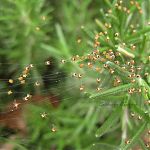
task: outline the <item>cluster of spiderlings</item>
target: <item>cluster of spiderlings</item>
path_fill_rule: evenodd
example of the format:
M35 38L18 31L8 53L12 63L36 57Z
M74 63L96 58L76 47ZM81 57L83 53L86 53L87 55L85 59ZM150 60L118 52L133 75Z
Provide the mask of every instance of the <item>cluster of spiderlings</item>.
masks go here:
M71 61L72 59L74 63L77 63L80 68L84 70L85 69L88 69L98 73L99 75L104 71L108 71L108 73L114 75L114 79L113 86L119 86L123 80L119 73L119 76L117 72L117 67L119 67L122 74L126 75L126 79L127 79L129 83L134 83L138 78L142 78L142 72L141 74L142 66L136 66L136 65L135 61L132 59L128 59L123 65L123 63L119 61L118 56L119 58L122 54L118 52L113 52L113 50L109 49L111 50L100 52L98 49L94 50L89 54L82 56L78 56L78 55L71 58ZM73 73L72 75L73 77L77 77L79 79L83 79L86 74L85 72L85 75L78 73ZM127 90L130 94L136 92L141 92L141 90L140 88L134 89L136 88L131 88ZM147 72L146 71L143 75L147 77L150 74ZM102 80L98 77L95 81L98 83ZM85 86L81 85L80 88L81 91L83 91ZM146 88L144 92L148 92ZM85 71L89 72L87 70ZM100 91L99 89L98 91Z
M115 6L118 10L123 11L128 14L130 14L130 8L127 8L127 7L123 5L123 1L121 0L119 0L115 5ZM130 5L135 6L135 7L138 11L141 15L142 14L142 10L140 5L139 2L135 1L136 0L131 0L130 3Z
M27 78L29 74L31 69L33 68L33 64L28 65L30 66L25 67L25 68L22 73L18 78L19 83L21 84L25 84L26 80L26 78ZM12 84L10 85L14 84L14 80L13 79L10 79L8 80L9 84ZM8 96L9 95L13 94L12 90L9 90L8 92Z
M8 108L5 113L5 108L3 113L5 116L5 114L16 111L21 109L24 105L24 104L32 102L32 98L34 99L35 94L34 91L27 93L29 92L25 91L18 92L14 89L17 87L20 87L21 84L21 87L29 86L38 87L41 85L40 82L39 77L35 77L35 79L32 75L32 73L37 66L42 66L48 67L46 66L54 65L52 61L47 61L44 63L34 64L30 64L25 67L15 78L7 79L0 79L0 81L8 83L8 85L11 90L10 90L7 92L2 92L7 89L5 88L0 88L0 94L7 94L12 100L8 106ZM57 72L52 72L51 74L47 74L41 77L45 78L43 79L46 81L57 82L55 81L59 82L61 77L61 72L55 71ZM52 98L53 99L58 96L61 94L59 93L54 95L49 98L47 98L48 93L50 90L51 89L42 90L41 86L41 93L43 97L43 99L40 101L48 101ZM41 112L41 118L47 118L47 113L45 112ZM57 131L57 129L54 125L51 128L52 133ZM50 103L53 105L55 105L55 103L58 103L58 100L55 100ZM66 91L71 89L72 87L73 89L73 85L72 85L66 89ZM63 64L65 63L65 60L63 59L59 62ZM17 93L18 93L22 96L13 96ZM3 64L1 63L4 67L4 65L7 66L7 64ZM2 121L4 121L0 119L0 123ZM13 118L8 118L9 119L15 119ZM45 95L46 97L45 99L44 97ZM4 120L7 120L7 117L6 119ZM19 66L17 67L19 68ZM18 70L19 73L19 69Z
M31 64L27 66L26 66L22 72L19 76L17 80L9 79L8 81L10 85L11 83L11 87L14 87L18 85L25 85L26 84L26 80L27 80L29 76L31 71L34 67L34 66L35 65ZM18 101L14 100L11 110L12 111L16 110L17 109L18 109L21 104L21 102L16 102ZM25 98L24 96L23 99L25 101L27 101L31 99L32 97L32 95L30 94L26 94ZM9 95L13 94L12 90L9 90L8 92L8 96Z

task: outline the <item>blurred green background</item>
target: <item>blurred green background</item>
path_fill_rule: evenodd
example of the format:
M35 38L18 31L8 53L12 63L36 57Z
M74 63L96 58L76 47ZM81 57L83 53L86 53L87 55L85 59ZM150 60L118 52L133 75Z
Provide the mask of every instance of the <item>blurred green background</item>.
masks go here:
M96 30L95 18L100 16L99 9L103 6L103 2L98 0L72 0L1 0L0 3L0 77L0 83L1 93L0 97L1 101L0 105L1 112L5 112L7 105L15 99L19 99L25 95L22 91L26 93L31 93L34 95L47 95L60 101L59 105L56 109L50 104L39 103L41 105L31 105L27 107L25 115L27 134L20 139L20 132L18 127L11 129L5 126L0 129L1 135L0 141L6 144L0 144L3 147L7 147L7 143L15 146L11 149L31 149L46 150L65 149L63 150L84 149L89 148L95 140L95 123L99 115L99 111L96 107L92 105L89 108L89 103L81 104L78 90L74 93L73 90L66 90L64 88L69 89L68 86L74 89L76 87L72 84L72 80L69 73L70 73L79 67L72 65L63 66L60 62L61 59L70 60L72 55L81 55L92 47L88 41L90 32L88 33L82 31L81 26L85 26L87 30L92 31ZM38 88L31 84L30 83L25 86L14 86L11 90L19 92L12 95L7 96L1 92L7 92L10 88L10 86L7 79L17 79L26 66L30 64L34 64L34 71L31 72L31 80L27 81L34 83L37 77L41 84ZM47 67L43 64L48 60L52 61L52 65ZM54 133L51 130L53 123L59 131ZM40 114L46 111L47 118L43 120ZM12 116L12 120L6 116L5 120L9 119L16 124L17 120L13 119L16 116ZM51 79L47 80L42 77L49 74ZM80 47L77 42L78 38L82 40ZM58 79L62 79L60 83L55 83ZM60 75L54 78L56 76L56 72L60 72ZM16 139L10 139L14 134ZM91 123L88 125L89 119ZM55 74L52 77L51 74Z

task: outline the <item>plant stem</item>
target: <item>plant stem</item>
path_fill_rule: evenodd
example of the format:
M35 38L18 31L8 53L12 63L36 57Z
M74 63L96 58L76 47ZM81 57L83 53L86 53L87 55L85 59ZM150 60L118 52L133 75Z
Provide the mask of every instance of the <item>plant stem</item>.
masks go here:
M128 109L126 106L124 109L122 121L122 143L126 140L127 136L127 125L129 120L128 115Z

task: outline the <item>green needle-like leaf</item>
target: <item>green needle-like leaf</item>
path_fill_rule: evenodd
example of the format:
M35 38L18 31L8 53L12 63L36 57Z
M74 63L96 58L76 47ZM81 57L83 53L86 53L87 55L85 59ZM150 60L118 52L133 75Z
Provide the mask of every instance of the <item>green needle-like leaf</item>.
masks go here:
M136 34L128 36L126 39L126 40L130 40L134 38L145 34L146 33L150 32L150 27L145 27L145 28L137 32Z
M133 145L137 140L138 142L138 140L140 136L146 128L147 124L147 122L144 122L142 126L140 126L140 127L137 131L136 133L130 141L130 143L126 145L121 146L123 145L120 146L120 150L128 150L128 149L132 147L130 146L134 146Z
M110 128L116 121L118 118L122 107L121 106L117 108L112 112L112 114L110 116L104 123L97 131L96 133L96 137L100 137L107 132Z
M138 107L136 104L132 104L132 106L131 106L134 112L135 112L139 115L143 117L144 120L145 118L145 120L150 122L150 117L147 111L147 113L143 112L145 111L141 109L143 108Z
M116 87L106 90L106 91L91 95L90 98L94 98L99 97L99 98L112 95L127 91L129 88L133 87L133 84L129 83L130 84L127 84Z
M125 78L125 79L129 79L128 76L130 73L127 71L123 70L120 66L113 63L114 62L107 61L106 64L108 64L111 68L115 69L116 73L121 76Z

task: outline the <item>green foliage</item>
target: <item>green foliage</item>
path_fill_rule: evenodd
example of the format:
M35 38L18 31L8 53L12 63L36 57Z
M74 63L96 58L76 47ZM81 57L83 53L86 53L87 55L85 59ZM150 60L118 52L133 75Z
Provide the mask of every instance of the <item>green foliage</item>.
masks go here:
M77 0L64 0L60 1L46 0L1 0L0 11L1 12L0 19L0 58L2 63L10 63L8 71L0 70L0 75L4 77L17 77L19 73L18 69L23 69L26 65L31 63L35 64L39 64L52 57L56 60L55 72L60 68L66 73L66 78L63 78L64 82L57 86L57 90L53 87L47 88L43 86L37 90L35 87L29 86L23 90L34 91L33 93L39 94L46 90L46 94L55 93L55 97L61 101L57 109L51 105L44 102L47 99L43 98L43 104L37 105L30 104L25 107L24 115L27 125L28 135L21 140L19 136L14 140L1 137L2 141L13 144L16 149L31 149L46 150L54 148L61 150L74 150L91 149L95 150L106 149L114 149L126 150L132 148L137 144L146 150L146 146L141 136L150 128L150 109L149 105L145 105L145 101L150 99L150 76L144 76L145 72L150 72L150 64L148 58L150 55L150 27L147 25L150 20L150 11L148 6L150 6L150 0L138 0L143 12L141 15L135 5L130 5L129 1L123 1L123 4L130 9L130 13L124 12L124 7L120 11L116 6L117 0L105 0L102 2L98 0L87 0L83 1ZM90 82L96 78L96 74L92 71L89 71L79 68L80 60L76 63L71 62L63 66L60 62L61 59L70 60L72 56L76 55L85 56L90 53L93 48L93 42L95 35L101 32L105 32L98 40L100 46L94 48L98 50L102 54L111 49L115 52L119 52L121 54L117 57L120 63L119 66L109 59L103 63L95 62L97 66L103 68L103 65L107 65L116 72L110 75L108 69L102 69L102 73L98 76L103 80L99 86L105 89L97 93L92 91L94 87ZM129 77L130 73L128 69L123 71L122 67L131 59L135 60L137 66L142 66L141 74L142 78L135 78L135 83L130 83ZM76 87L77 82L69 75L74 71L82 72L86 77L86 82L89 86L87 91L81 95ZM31 75L32 78L39 78L39 79L44 86L44 81L42 77L45 68L36 65ZM117 87L112 86L113 79L119 76L123 82ZM128 90L134 88L141 89L141 93L129 94ZM130 118L130 113L134 113L138 117L143 117L139 120ZM5 89L8 86L2 81L0 87ZM44 112L48 115L43 119L40 114ZM54 125L58 131L51 132ZM81 39L81 44L77 43L77 39ZM20 68L14 64L14 62L20 64ZM109 29L106 24L111 25ZM51 74L56 75L52 70ZM129 143L125 144L128 139ZM135 46L136 50L132 47Z
M15 62L19 60L22 65L25 64L29 64L35 62L37 63L37 59L43 54L43 50L39 48L42 43L47 43L49 38L49 33L51 32L52 28L49 27L51 22L52 17L49 15L52 11L52 8L47 9L45 10L46 1L45 0L29 1L25 0L21 1L17 0L7 0L9 1L2 0L1 3L1 15L0 19L1 23L0 28L1 28L1 32L0 36L1 40L1 56L5 57L9 62L9 59L13 60L13 62ZM45 19L43 20L42 16L43 17L44 15Z
M119 108L115 108L117 109L113 112L112 113L109 117L104 123L97 131L96 133L96 137L100 137L108 131L110 127L112 127L116 121L119 117L118 113L119 115L121 111L121 107L117 107Z
M132 138L129 144L127 145L121 145L120 148L122 150L127 150L132 147L133 143L134 145L134 141L135 143L139 137L143 132L145 129L147 125L147 122L146 122L138 129L137 129L136 133Z

